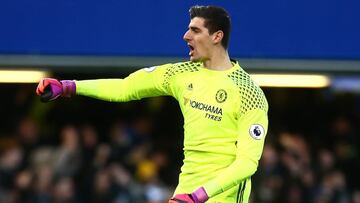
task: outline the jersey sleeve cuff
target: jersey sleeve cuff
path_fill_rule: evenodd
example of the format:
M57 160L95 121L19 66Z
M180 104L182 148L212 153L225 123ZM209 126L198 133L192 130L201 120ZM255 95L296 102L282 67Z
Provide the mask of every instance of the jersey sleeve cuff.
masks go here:
M214 180L213 180L209 182L204 185L203 187L207 194L209 198L210 198L222 192L222 189L219 183L218 183Z

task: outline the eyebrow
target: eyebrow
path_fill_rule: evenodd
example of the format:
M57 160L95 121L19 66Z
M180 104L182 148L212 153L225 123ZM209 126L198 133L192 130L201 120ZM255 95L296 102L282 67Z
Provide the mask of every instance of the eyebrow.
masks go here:
M201 29L195 26L189 26L189 30L190 29L194 31L200 31Z

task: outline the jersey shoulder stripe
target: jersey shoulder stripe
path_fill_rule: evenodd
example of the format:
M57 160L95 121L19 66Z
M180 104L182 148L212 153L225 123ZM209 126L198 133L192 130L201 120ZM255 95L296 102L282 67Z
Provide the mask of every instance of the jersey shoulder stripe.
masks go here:
M181 62L172 64L166 68L165 72L164 73L164 79L162 84L165 89L168 89L171 78L172 78L177 75L188 72L194 72L199 71L200 65L201 67L201 63L197 63L189 61L185 62Z
M260 87L251 79L250 75L243 70L243 69L240 68L236 70L227 75L235 84L239 89L240 97L241 100L240 115L243 115L248 111L255 109L259 109L264 110L266 113L268 109L268 104L264 93Z

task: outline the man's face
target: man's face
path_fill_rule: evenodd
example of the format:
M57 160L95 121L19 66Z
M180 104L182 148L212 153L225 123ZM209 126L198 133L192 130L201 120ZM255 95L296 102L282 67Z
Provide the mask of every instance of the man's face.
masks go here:
M205 19L200 17L195 17L190 21L189 26L189 28L184 35L184 39L187 43L187 44L190 48L189 56L191 61L204 61L210 58L210 51L213 45L212 41L212 37L209 33L208 28L204 27Z

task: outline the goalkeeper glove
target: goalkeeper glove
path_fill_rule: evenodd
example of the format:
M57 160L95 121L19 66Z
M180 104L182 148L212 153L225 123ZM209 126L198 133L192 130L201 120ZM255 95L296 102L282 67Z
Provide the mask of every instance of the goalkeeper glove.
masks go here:
M46 102L54 100L61 96L64 97L70 97L74 95L75 95L76 90L76 86L75 81L71 80L64 80L58 81L57 79L49 78L43 78L39 83L36 90L37 95L41 96L41 100L42 102Z
M169 203L203 203L207 201L208 200L208 196L204 188L202 187L200 187L192 193L190 194L178 194L176 195L167 202Z

